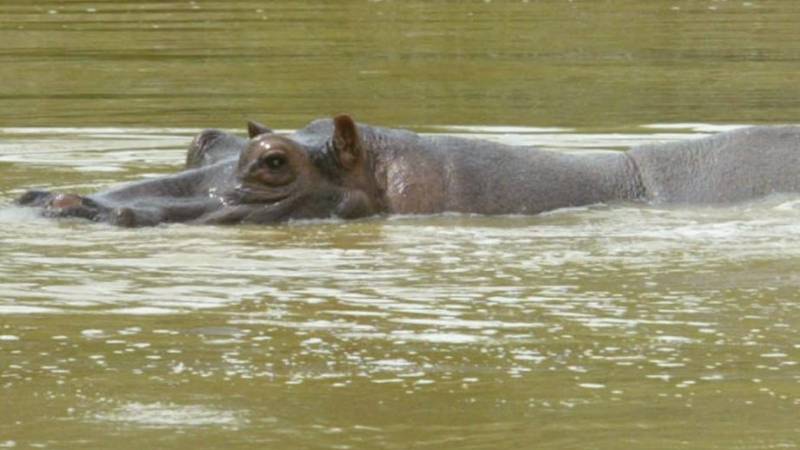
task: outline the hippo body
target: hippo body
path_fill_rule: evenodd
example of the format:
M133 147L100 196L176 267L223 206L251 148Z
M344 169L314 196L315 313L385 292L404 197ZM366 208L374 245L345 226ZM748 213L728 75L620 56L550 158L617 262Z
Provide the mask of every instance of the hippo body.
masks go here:
M19 204L42 207L51 216L75 216L127 226L153 225L168 222L213 223L272 223L295 219L338 217L349 219L381 214L429 214L445 212L488 214L534 214L558 208L606 202L632 202L714 204L747 200L778 192L800 192L800 127L787 126L746 128L706 138L636 147L626 152L568 154L478 140L444 136L422 136L408 131L356 125L349 116L338 116L332 120L317 120L297 132L283 135L251 122L248 140L216 130L206 130L193 140L187 156L186 170L173 175L133 183L88 196L32 191L20 197Z
M639 146L627 152L635 162L645 190L643 200L655 203L701 204L720 204L745 201L776 193L800 193L800 126L764 126L744 128L701 139Z

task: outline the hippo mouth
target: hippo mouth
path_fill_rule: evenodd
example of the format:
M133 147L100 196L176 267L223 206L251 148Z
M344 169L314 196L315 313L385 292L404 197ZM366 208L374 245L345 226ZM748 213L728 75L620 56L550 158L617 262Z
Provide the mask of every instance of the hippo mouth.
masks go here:
M294 190L290 189L272 189L268 190L240 185L233 190L223 195L222 200L223 204L227 206L242 205L267 204L273 204L278 203L292 196Z
M267 189L244 185L240 185L223 196L222 208L198 218L194 223L215 224L234 224L241 223L264 224L285 222L294 219L307 219L332 217L337 215L337 206L342 203L343 198L340 192L306 192L296 187L272 188Z
M248 200L237 197L237 202L224 202L222 208L197 219L196 223L221 225L243 223L274 223L286 221L297 206L299 198L288 195L280 197L271 197L268 201L263 197L258 197L258 201L241 201Z

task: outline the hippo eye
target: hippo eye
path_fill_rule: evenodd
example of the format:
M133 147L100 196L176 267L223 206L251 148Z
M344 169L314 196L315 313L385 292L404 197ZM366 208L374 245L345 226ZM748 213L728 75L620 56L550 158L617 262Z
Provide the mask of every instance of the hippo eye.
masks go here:
M240 159L240 166L238 170L238 176L247 182L275 187L279 186L283 186L293 182L297 175L292 165L292 159L284 150L278 149L272 149L269 151L254 155L248 155Z
M277 154L273 154L264 157L259 160L259 165L267 168L271 170L279 170L287 164L287 158L283 155Z

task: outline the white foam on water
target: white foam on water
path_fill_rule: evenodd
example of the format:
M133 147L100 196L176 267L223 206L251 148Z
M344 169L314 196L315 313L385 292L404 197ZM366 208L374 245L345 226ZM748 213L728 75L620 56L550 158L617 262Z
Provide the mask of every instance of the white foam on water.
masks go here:
M494 125L438 125L426 127L428 128L438 130L445 132L458 132L481 133L506 134L530 134L553 133L567 133L575 130L571 128L555 127L534 127L516 126Z
M605 389L607 385L596 383L582 383L578 384L578 386L583 388L590 389Z
M204 427L215 426L230 427L243 425L247 422L242 413L236 411L216 409L201 405L178 405L171 403L142 403L135 402L122 405L110 411L96 413L90 416L91 420L123 423L142 427L163 428Z
M52 314L62 312L61 309L45 307L36 306L20 305L0 305L0 315L15 314Z
M482 342L488 339L484 337L460 333L436 332L423 332L419 333L397 332L386 337L392 340L413 341L419 342L453 344L472 344Z
M453 318L431 319L407 318L391 319L392 322L413 325L425 325L446 328L488 329L500 328L507 329L520 329L540 328L546 326L545 324L533 322L517 322L495 321L473 320L468 320Z
M167 315L178 314L182 312L181 310L172 308L153 307L147 306L143 306L141 307L133 307L119 308L108 311L109 314L132 315Z
M723 125L715 124L693 123L672 123L670 124L649 124L640 126L643 128L663 130L683 130L702 133L716 133L735 130L752 125L740 124L727 124Z
M0 201L0 224L27 223L43 219L36 209L12 205L5 205Z

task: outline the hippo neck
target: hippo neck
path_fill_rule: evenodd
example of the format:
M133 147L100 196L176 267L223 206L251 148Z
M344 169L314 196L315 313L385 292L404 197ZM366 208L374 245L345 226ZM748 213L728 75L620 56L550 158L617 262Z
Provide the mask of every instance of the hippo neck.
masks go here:
M577 155L542 150L530 147L510 146L482 140L442 136L428 137L404 131L368 127L362 131L370 150L377 185L388 213L407 214L428 214L446 212L489 214L534 214L559 208L610 202L639 200L645 195L636 165L627 154L620 152L597 152Z

